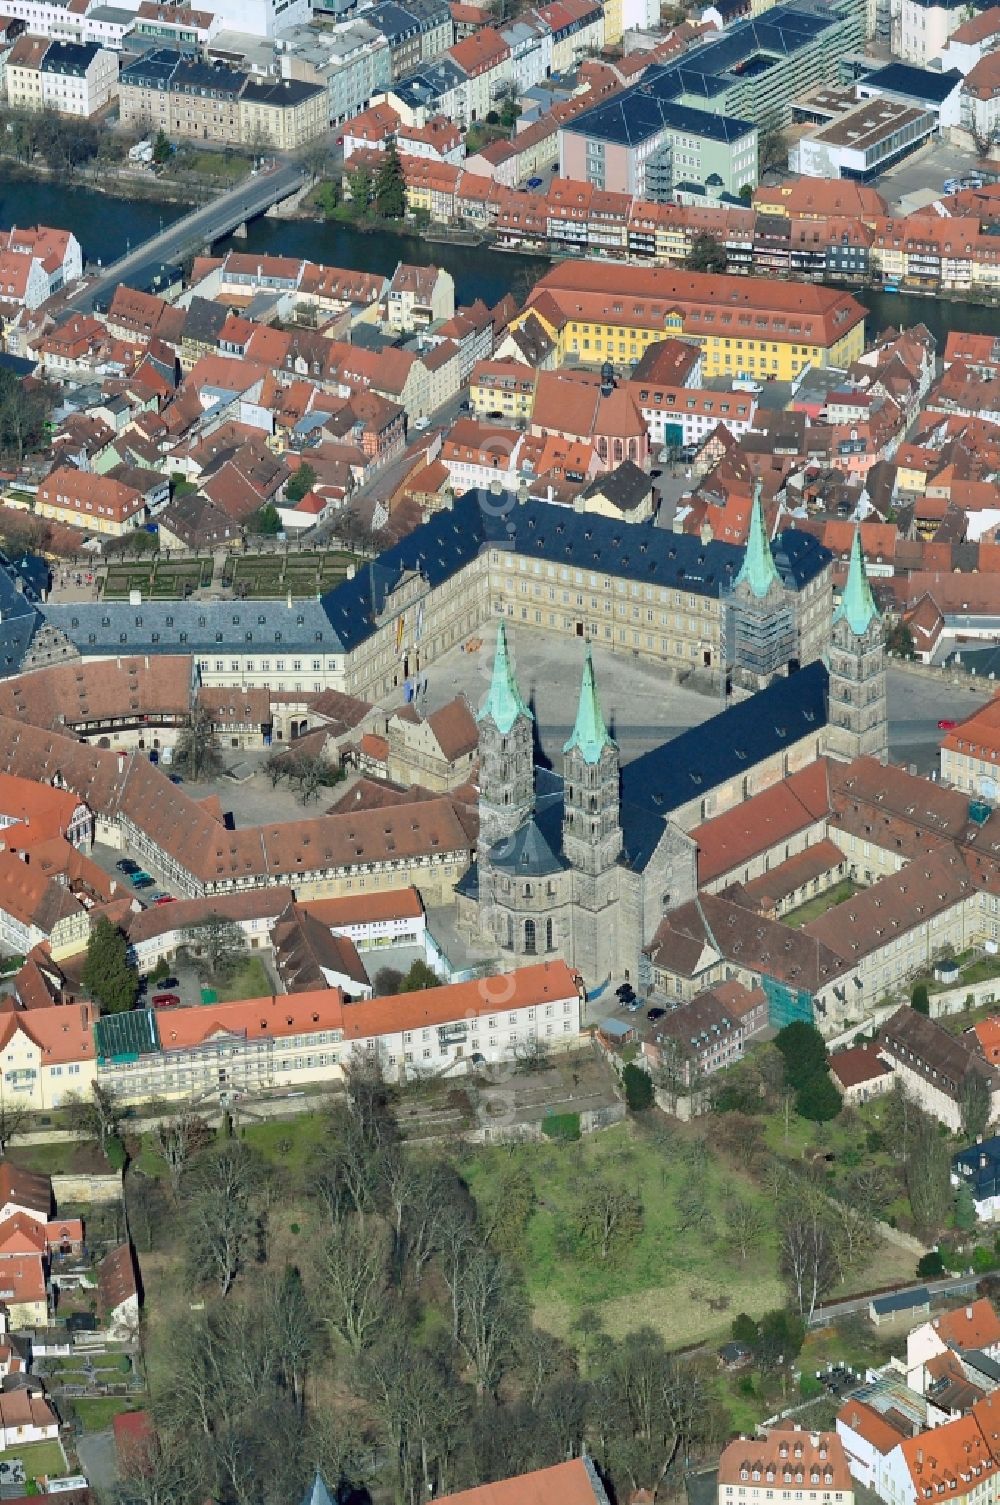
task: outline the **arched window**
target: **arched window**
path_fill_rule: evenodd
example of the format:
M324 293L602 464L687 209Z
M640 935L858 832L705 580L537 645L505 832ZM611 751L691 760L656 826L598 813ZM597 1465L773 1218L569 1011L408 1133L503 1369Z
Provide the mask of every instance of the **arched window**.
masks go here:
M554 948L554 928L552 918L546 919L546 950L551 952Z
M533 919L527 919L524 924L524 949L526 954L536 954L536 927Z

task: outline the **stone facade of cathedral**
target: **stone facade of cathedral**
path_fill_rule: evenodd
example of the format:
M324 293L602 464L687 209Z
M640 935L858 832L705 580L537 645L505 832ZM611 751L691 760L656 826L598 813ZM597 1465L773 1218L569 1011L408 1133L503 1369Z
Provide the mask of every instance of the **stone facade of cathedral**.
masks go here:
M457 888L461 924L509 964L556 954L581 971L589 989L611 980L643 984L643 951L667 910L692 900L697 894L697 845L690 832L703 820L825 753L846 760L863 753L881 757L887 750L885 640L856 536L845 592L830 626L829 661L796 672L796 604L775 566L758 496L754 503L746 558L732 592L731 669L733 688L755 698L626 766L604 720L589 645L585 652L576 721L562 752L561 779L534 769L534 719L518 688L504 621L499 622L490 690L478 714L480 767L480 834L476 863Z

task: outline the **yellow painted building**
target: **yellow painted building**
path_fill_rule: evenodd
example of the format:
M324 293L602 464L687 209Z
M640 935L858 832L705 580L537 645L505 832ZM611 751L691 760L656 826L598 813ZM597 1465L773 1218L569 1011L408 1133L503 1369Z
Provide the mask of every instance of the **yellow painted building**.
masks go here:
M807 366L848 366L863 353L865 309L851 295L813 284L688 272L667 267L650 268L609 266L594 262L566 261L551 269L536 285L523 311L511 322L516 326L531 311L540 314L557 343L560 363L570 356L583 365L629 365L641 359L650 344L671 335L698 343L704 354L705 375L717 377L743 375L772 380L790 380Z
M606 0L604 8L604 41L606 47L615 47L621 43L624 30L622 0Z
M472 371L470 382L470 406L478 416L497 414L510 419L530 419L534 404L536 374L533 369L512 361L481 361Z

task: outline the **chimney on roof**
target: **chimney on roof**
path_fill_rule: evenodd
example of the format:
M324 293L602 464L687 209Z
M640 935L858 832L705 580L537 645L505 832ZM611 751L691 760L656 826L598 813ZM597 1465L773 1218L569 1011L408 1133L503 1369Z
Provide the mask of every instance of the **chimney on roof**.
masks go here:
M972 1306L966 1306L966 1316L967 1320L971 1320L973 1312Z

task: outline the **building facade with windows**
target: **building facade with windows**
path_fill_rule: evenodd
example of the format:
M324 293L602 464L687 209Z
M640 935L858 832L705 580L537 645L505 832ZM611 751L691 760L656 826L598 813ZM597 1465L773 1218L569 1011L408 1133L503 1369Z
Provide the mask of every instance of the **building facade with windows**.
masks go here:
M581 985L579 977L563 962L553 959L501 974L391 998L345 1003L339 987L235 1003L168 1010L138 1010L101 1019L93 1030L98 1080L122 1103L246 1093L342 1081L353 1060L378 1060L388 1079L403 1081L474 1065L508 1063L536 1043L548 1049L569 1049L580 1043Z

